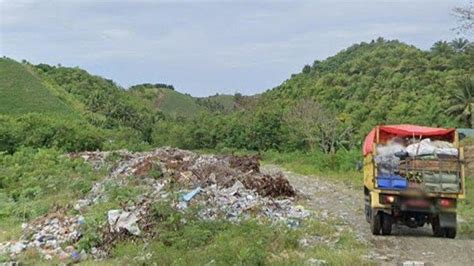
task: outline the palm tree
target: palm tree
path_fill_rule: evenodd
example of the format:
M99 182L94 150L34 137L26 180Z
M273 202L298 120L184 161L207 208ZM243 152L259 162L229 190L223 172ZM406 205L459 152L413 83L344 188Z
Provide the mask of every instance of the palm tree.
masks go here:
M445 41L436 41L431 48L431 51L436 54L448 54L453 52L453 50L449 43Z
M469 41L466 39L460 38L459 38L452 40L450 43L451 47L457 52L463 52L467 45L469 45Z
M451 99L452 106L447 109L447 113L451 115L455 115L457 119L466 123L472 128L474 128L474 114L473 116L474 108L474 79L466 77L461 79L456 82L457 87L456 91L452 94Z

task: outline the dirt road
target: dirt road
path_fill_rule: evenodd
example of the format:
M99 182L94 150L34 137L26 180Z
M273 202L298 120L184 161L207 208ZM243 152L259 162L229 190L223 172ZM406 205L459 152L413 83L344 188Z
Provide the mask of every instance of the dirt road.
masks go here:
M266 165L261 168L268 172L282 171L292 184L296 188L308 196L305 205L322 217L334 217L345 221L345 226L354 231L359 238L369 244L371 251L365 256L383 265L399 265L405 262L422 262L426 265L474 265L474 240L459 234L456 239L436 238L432 236L431 227L426 226L422 228L413 229L403 226L395 225L391 236L373 236L369 230L369 225L365 220L363 211L364 205L362 189L350 187L321 177L299 175L285 170L273 165Z

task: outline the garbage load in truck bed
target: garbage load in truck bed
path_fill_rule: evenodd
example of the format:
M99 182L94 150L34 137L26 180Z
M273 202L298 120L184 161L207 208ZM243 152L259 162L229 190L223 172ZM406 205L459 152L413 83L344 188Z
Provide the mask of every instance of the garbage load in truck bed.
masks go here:
M377 126L366 137L363 148L364 160L364 191L366 198L366 218L371 224L372 233L378 234L382 229L382 233L390 234L392 223L397 222L413 227L422 226L426 223L432 224L435 234L450 237L455 237L456 203L457 199L465 197L464 182L463 150L459 148L458 136L455 129L434 128L412 125Z

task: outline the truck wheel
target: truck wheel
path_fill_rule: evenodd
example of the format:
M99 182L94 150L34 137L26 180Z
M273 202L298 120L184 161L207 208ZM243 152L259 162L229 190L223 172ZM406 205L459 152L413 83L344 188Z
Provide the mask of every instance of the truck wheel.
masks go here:
M454 239L456 236L456 228L446 228L444 229L446 237L449 238Z
M390 235L392 230L392 217L389 215L385 213L383 213L382 218L382 223L381 227L382 235Z
M371 214L372 216L371 209L371 203L370 194L368 194L364 193L364 197L365 205L364 203L365 217L367 222L370 223L371 221Z
M375 235L379 235L381 230L381 215L377 213L376 212L376 211L372 209L372 213L370 225L372 234Z
M371 222L371 211L370 204L365 204L364 208L366 221L369 223Z
M445 234L445 230L440 226L439 217L437 216L432 218L431 222L433 234L436 237L443 237Z

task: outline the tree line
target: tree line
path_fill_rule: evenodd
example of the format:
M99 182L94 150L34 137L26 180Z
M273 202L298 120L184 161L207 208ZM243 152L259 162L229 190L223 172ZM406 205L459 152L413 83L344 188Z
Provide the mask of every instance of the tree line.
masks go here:
M33 114L17 117L0 116L0 149L12 152L20 146L47 147L58 147L69 151L92 149L117 149L121 148L138 149L166 145L192 149L233 149L290 151L305 150L333 153L339 150L359 149L365 135L377 124L413 123L430 126L453 127L473 127L474 63L474 45L467 40L457 39L451 42L439 41L427 52L397 41L388 41L380 38L367 43L356 44L325 60L315 61L278 86L253 99L247 108L237 108L231 112L223 112L221 105L201 100L200 104L210 106L209 110L192 117L169 116L148 105L129 91L119 87L113 81L94 76L81 69L40 64L32 67L45 82L62 89L84 107L80 112L82 119L75 121L58 117L37 117ZM239 104L248 99L236 94L233 100ZM150 86L165 86L162 84L142 84L134 89Z

